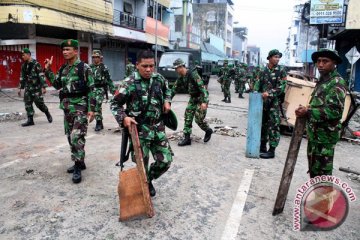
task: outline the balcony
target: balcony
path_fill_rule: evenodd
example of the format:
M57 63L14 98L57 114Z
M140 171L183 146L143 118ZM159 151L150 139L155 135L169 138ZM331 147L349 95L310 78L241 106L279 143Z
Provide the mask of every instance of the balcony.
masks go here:
M114 9L113 16L113 23L115 26L119 26L127 28L129 28L137 30L144 31L144 19L140 18L130 14L122 12L118 10Z

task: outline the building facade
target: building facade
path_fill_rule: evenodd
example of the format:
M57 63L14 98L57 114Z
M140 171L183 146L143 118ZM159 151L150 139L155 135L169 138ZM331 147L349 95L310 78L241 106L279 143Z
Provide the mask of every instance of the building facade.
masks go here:
M170 5L170 0L116 0L112 1L106 0L80 0L76 1L66 0L61 1L51 0L38 0L36 4L23 0L12 1L2 0L0 4L0 63L0 87L16 87L19 81L20 67L22 63L21 54L22 48L27 47L31 50L33 57L43 64L45 59L54 56L53 71L58 70L64 61L58 44L64 39L72 38L79 40L80 59L90 64L92 49L99 49L103 51L104 63L109 67L113 80L120 80L124 77L126 58L130 57L134 63L138 49L152 49L158 51L162 51L169 46L169 28L170 14L167 10Z

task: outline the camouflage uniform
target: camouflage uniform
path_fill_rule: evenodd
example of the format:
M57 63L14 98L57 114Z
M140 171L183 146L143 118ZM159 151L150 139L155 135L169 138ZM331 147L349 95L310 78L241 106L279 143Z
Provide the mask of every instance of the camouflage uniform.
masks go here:
M258 66L254 68L249 79L249 84L250 90L251 92L254 88L255 82L257 81L260 70L260 66Z
M134 65L130 62L126 65L125 78L126 78L132 75L135 71L135 65Z
M147 172L148 180L150 181L159 177L168 170L172 161L172 154L168 140L165 131L165 126L161 116L163 112L163 106L165 102L171 102L171 90L168 85L168 81L164 77L159 74L153 74L151 79L143 79L139 73L136 71L133 75L123 81L122 82L119 87L110 103L110 108L115 118L119 125L121 126L125 117L134 117L138 124L139 139L142 147L144 164ZM149 157L151 151L155 161L149 166ZM137 91L136 84L141 85L141 92ZM149 89L155 89L150 92ZM124 107L126 104L126 110Z
M268 66L260 69L258 79L253 90L261 93L268 92L270 96L263 102L263 114L261 136L261 141L267 143L269 139L269 146L275 148L278 146L280 138L280 102L279 98L281 94L284 94L286 85L285 79L287 74L284 67L278 65L272 69L269 69Z
M319 81L316 86L311 96L308 113L307 131L308 139L307 155L308 155L310 178L322 175L331 175L333 167L333 160L335 145L339 140L342 127L341 120L347 91L346 82L335 69L329 74L329 78L320 77Z
M231 101L231 96L230 92L231 78L231 69L227 66L225 66L221 68L219 73L220 79L219 77L220 84L221 84L224 95L224 100L222 100L226 102ZM230 100L227 100L228 99Z
M237 88L238 90L239 96L241 99L243 92L244 94L246 79L246 71L244 67L240 66L238 66L236 73L235 71L236 77L234 77L238 79L238 84Z
M87 64L82 62L83 66L83 71L84 77L82 82L79 76L79 63L81 62L78 58L72 66L66 64L62 66L56 76L51 70L46 70L45 75L51 82L54 88L61 89L60 94L60 107L64 112L64 125L65 133L68 137L71 150L71 159L77 163L83 163L85 158L85 135L86 137L88 123L87 116L88 111L95 112L96 101L94 91L94 81L91 69Z
M41 66L35 59L32 59L28 62L24 62L21 67L21 74L19 86L19 89L25 89L24 96L25 107L28 117L33 117L34 113L33 102L43 113L48 113L48 109L44 102L44 100L42 92L42 88L46 88L47 86Z
M207 110L202 110L200 107L202 103L208 103L208 98L209 94L204 84L202 79L195 68L194 70L187 70L186 76L178 78L172 89L172 97L175 95L179 88L183 86L183 85L187 85L188 91L190 96L185 112L184 118L185 120L183 132L189 135L192 133L192 123L195 115L195 121L198 125L203 131L208 131L209 127L208 123L205 120Z
M92 70L95 84L94 83L95 89L96 102L95 115L95 119L98 121L102 121L103 117L102 116L102 103L107 90L109 89L112 94L114 94L116 89L112 80L111 79L109 71L107 67L107 66L102 63L98 64L99 65L91 64L90 66Z

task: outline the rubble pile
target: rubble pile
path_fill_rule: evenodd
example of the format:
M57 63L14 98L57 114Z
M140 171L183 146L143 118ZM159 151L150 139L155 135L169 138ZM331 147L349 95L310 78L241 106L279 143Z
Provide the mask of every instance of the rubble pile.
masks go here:
M27 117L26 114L24 114L20 112L17 112L13 113L0 113L0 122L11 121L16 121L25 119Z
M215 118L206 118L205 121L209 124L223 124L223 121L221 119Z
M234 127L224 126L217 126L219 127L215 127L214 133L221 135L224 135L234 137L246 136L246 135L235 130Z
M167 134L168 140L173 141L178 141L182 140L184 136L183 131L179 131L181 132L175 132L171 134ZM195 135L191 134L191 137L192 141L199 142L203 139L202 138Z

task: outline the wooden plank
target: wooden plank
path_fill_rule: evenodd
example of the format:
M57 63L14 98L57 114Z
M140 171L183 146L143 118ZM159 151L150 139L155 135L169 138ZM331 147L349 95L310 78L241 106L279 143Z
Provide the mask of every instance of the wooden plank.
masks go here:
M249 104L248 117L247 134L246 157L251 158L259 158L260 152L261 129L262 123L262 117L263 105L262 94L260 93L254 92L256 93L250 93Z
M120 171L119 178L118 192L119 196L120 208L120 216L119 220L124 221L134 217L145 215L149 217L153 217L155 215L151 199L149 192L147 178L145 169L143 161L143 157L140 142L138 136L137 127L133 123L130 129L130 133L134 150L134 154L136 163L136 167L124 171Z
M297 118L296 120L294 129L289 148L280 184L274 208L272 215L276 215L283 212L290 185L295 167L297 158L304 132L306 123L306 118L302 117L303 118Z

